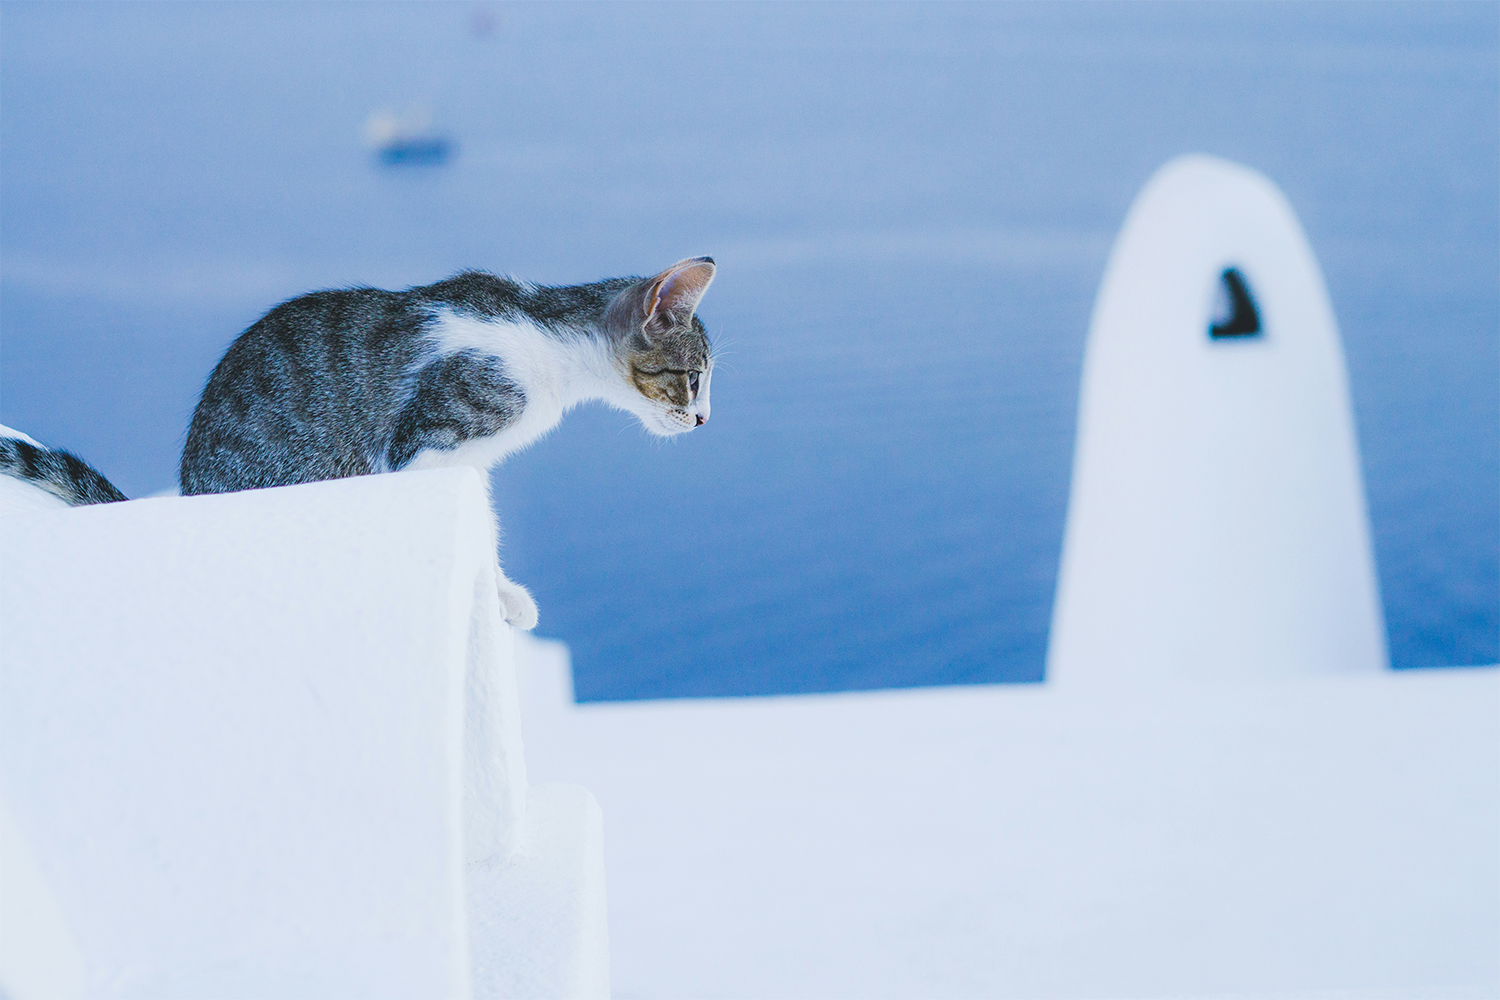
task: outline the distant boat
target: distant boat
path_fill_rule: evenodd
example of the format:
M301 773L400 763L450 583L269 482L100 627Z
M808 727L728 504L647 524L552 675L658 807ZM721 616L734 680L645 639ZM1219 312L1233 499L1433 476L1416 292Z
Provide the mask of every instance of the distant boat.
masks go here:
M378 148L378 155L382 162L390 165L407 164L440 164L446 161L453 147L449 140L440 136L427 136L425 137L405 137L394 140Z
M413 106L400 115L384 110L372 113L365 123L366 139L382 163L392 166L407 165L439 165L446 162L456 149L456 144L448 137L432 127L430 110L420 106Z

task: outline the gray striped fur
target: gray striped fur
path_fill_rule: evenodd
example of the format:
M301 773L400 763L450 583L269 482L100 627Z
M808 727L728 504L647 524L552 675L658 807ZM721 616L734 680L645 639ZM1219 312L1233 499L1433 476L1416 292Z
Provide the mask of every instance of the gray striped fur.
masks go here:
M443 338L443 323L478 321L477 330L515 324L556 345L595 343L611 358L620 385L592 393L638 414L654 433L679 433L707 420L708 341L693 309L713 275L712 260L697 257L652 278L623 278L565 287L536 286L478 271L398 292L361 288L313 292L276 306L235 341L212 374L194 415L179 469L183 494L223 492L401 470L421 455L457 452L465 444L494 440L509 427L520 437L530 433L521 420L528 406L526 382L514 365L532 370L540 348L517 360L501 350L453 343ZM700 373L705 381L701 404L697 400Z
M33 485L75 506L125 501L127 497L94 468L68 451L40 446L15 437L0 437L0 472Z

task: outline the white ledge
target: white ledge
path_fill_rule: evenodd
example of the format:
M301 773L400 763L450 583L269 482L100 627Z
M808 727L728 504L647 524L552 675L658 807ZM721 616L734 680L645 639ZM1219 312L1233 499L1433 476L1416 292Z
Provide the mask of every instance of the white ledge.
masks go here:
M86 996L495 996L600 996L608 992L598 809L584 790L527 788L509 627L499 619L490 517L482 482L472 469L448 469L206 497L168 498L6 517L0 536L0 795L16 831L5 850L48 884L82 961ZM0 963L0 984L19 996L21 980Z

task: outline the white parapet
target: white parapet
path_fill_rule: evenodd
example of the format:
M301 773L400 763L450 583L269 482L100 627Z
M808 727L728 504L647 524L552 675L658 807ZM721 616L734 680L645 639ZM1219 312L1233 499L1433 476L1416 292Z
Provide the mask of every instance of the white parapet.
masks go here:
M1396 671L1096 690L1016 685L794 697L573 705L563 651L527 638L519 652L533 774L589 786L609 816L610 930L617 993L652 998L1117 998L1494 998L1500 992L1500 671L1492 669Z
M2 871L30 872L30 897L52 899L58 920L31 921L14 893L0 894L8 939L0 954L0 989L8 995L324 997L602 996L608 993L600 814L585 790L526 784L510 630L498 617L491 527L482 481L471 469L447 469L206 497L156 499L59 511L6 514L0 533L0 799L7 821ZM13 958L41 947L58 956L51 964Z
M1290 206L1273 183L1249 169L1205 156L1188 156L1166 164L1137 197L1111 255L1092 316L1083 369L1073 480L1047 662L1048 683L1071 685L1164 678L1203 679L1381 670L1388 660L1344 362L1334 315L1316 260ZM1240 284L1242 328L1212 328L1233 317L1234 283Z

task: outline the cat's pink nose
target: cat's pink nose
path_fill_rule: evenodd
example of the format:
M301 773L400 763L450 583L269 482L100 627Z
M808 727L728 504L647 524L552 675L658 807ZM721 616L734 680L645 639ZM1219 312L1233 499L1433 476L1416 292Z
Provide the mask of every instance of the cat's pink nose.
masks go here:
M701 414L696 415L696 422L695 426L701 426L705 424L707 418Z

